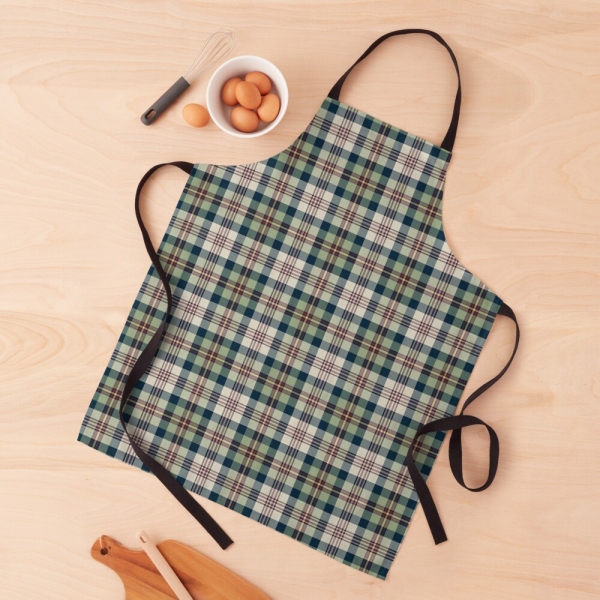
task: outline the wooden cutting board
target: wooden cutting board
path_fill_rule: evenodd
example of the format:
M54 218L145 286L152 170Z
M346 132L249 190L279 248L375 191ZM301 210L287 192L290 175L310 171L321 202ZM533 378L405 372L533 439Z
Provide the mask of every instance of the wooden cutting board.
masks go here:
M228 569L179 542L170 540L157 544L158 549L175 572L194 600L271 600L266 594ZM126 600L177 600L176 596L144 551L130 550L112 538L103 535L92 545L91 554L93 558L115 571L124 584Z

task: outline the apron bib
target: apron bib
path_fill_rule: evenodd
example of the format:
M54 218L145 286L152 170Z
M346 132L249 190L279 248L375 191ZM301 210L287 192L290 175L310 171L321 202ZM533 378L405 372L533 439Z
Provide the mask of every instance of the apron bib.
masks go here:
M449 448L452 473L463 487L461 433L464 426L485 425L490 437L489 477L475 492L490 486L498 466L499 444L494 429L464 410L504 374L516 352L519 334L514 312L487 286L458 262L445 241L442 220L442 193L458 123L461 99L460 78L450 127L440 147L339 101L341 89L351 69L389 36L411 33L429 34L447 49L460 76L454 54L438 33L411 28L381 36L337 82L306 129L289 147L269 159L241 166L171 163L190 175L158 251L153 248L139 212L140 189L160 164L144 175L136 194L136 214L152 263L82 425L79 440L113 457L153 472L224 549L232 540L187 491L187 489L277 530L361 571L385 579L419 500L437 544L447 538L426 481L447 430L452 432ZM502 372L469 396L460 414L453 414L494 321L499 313L515 321L516 337L514 352Z

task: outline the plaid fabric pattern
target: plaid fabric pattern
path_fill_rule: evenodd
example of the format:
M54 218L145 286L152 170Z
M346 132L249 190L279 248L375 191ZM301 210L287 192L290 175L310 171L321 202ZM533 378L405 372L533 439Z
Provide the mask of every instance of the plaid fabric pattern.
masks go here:
M450 152L328 97L307 128L291 146L268 160L240 166L195 165L158 251L174 291L174 308L157 355L131 396L127 423L143 448L167 467L188 489L277 530L361 571L385 579L419 500L404 464L408 446L421 423L453 414L502 301L454 257L444 238L441 211L442 193ZM81 427L79 441L125 462L142 467L120 428L116 409L126 374L155 329L167 303L153 267L149 270ZM417 462L424 476L428 476L444 436L439 434L421 442Z

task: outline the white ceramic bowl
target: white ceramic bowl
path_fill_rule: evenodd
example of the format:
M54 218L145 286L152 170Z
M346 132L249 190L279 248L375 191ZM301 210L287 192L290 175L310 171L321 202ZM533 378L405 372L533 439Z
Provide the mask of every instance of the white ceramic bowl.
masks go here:
M242 138L252 138L262 136L275 128L283 118L288 105L288 89L286 81L279 69L272 62L257 56L245 55L230 59L217 68L208 82L206 95L207 107L211 117L220 129L231 135ZM251 133L244 133L234 128L230 120L230 115L232 108L224 104L221 99L222 86L231 78L236 77L244 78L246 74L255 71L264 72L272 82L272 92L280 98L280 110L275 120L270 123L259 122L258 129Z

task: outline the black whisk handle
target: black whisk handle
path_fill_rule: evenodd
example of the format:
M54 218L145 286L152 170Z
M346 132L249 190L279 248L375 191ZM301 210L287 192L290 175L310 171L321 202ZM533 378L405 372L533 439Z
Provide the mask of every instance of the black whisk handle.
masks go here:
M150 125L191 85L184 77L180 77L153 105L148 108L140 118L142 123L145 125Z

